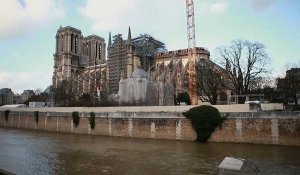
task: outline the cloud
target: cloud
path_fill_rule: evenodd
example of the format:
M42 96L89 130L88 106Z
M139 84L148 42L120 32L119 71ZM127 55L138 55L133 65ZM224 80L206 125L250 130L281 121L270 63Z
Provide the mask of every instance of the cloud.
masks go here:
M47 24L53 20L64 15L62 0L18 0L1 0L0 5L0 40L7 38L16 37L21 36L38 28L42 25Z
M86 5L82 8L80 10L83 15L91 19L93 23L92 29L95 31L100 30L110 30L108 29L119 27L119 23L120 24L124 21L128 21L128 19L126 19L131 11L134 10L134 7L137 2L137 0L105 0L87 0L87 1Z
M123 34L123 39L126 39L127 35L127 28L130 24L132 32L132 37L136 37L139 33L147 33L154 36L156 39L160 40L166 44L168 49L171 50L186 48L187 44L186 17L186 5L184 0L153 0L149 1L141 0L109 0L111 1L103 0L87 0L86 4L78 10L82 15L91 21L91 28L95 33L107 35L110 30L113 35L119 33ZM229 3L219 2L221 1L213 2L205 0L194 1L195 15L195 22L198 23L201 18L207 15L217 15L226 12ZM198 26L196 26L196 33L198 30ZM98 11L100 7L102 11Z
M226 10L228 5L225 3L213 3L215 4L211 4L209 8L211 12L217 14L224 13Z
M8 72L0 71L0 88L11 88L14 93L21 93L26 89L33 89L40 88L44 89L48 86L51 85L51 81L52 73L51 71L46 72L42 71L38 72L39 71L33 72Z
M263 11L268 9L274 5L277 1L278 0L252 0L252 6L254 10L259 11Z
M168 49L177 48L181 48L186 45L186 10L185 1L179 0L153 0L149 1L141 0L109 0L111 1L103 0L87 0L86 4L79 10L81 14L92 22L91 28L95 33L108 35L109 30L114 35L118 33L123 34L123 39L126 39L127 35L128 26L131 26L132 33L132 37L135 37L140 34L145 33L149 34L167 44ZM176 34L172 36L169 34L171 33ZM170 42L175 40L177 42Z

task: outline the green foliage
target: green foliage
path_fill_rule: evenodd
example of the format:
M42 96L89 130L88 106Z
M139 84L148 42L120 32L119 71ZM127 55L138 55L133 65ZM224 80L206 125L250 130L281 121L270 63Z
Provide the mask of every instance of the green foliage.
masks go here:
M77 127L79 124L80 119L79 116L79 112L72 112L72 117L74 126Z
M191 103L189 95L187 92L183 92L185 93L179 93L177 96L177 101L178 103L183 102L184 102L188 105L191 105Z
M35 121L37 124L39 120L39 111L34 111Z
M94 112L90 112L90 116L89 120L90 126L92 130L95 128L95 113Z
M11 110L5 110L4 114L5 112L5 120L7 123L9 115L10 111Z
M221 126L225 118L226 117L221 117L220 113L219 113L218 109L214 108L213 106L203 105L204 106L200 106L192 108L188 111L187 112L183 112L183 115L189 119L190 119L191 123L197 134L197 141L202 142L207 142L211 135L214 131L217 126Z

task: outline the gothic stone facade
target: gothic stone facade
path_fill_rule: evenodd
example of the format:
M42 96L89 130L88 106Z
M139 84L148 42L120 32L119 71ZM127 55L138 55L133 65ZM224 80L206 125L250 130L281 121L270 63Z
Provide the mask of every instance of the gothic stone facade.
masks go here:
M155 63L150 72L151 80L171 84L174 88L176 95L183 92L188 92L188 82L189 84L188 77L189 79L188 70L188 64L189 66L188 57L188 49L182 49L180 50L170 51L158 53L156 54ZM221 74L226 74L225 70L210 60L210 52L202 47L196 47L196 62L202 59L208 60L208 63L214 67L214 70ZM229 102L231 91L227 89L223 89L225 91L220 93L218 101L219 104L225 104ZM197 98L201 101L204 101L204 94L200 92L200 96Z
M170 51L159 53L156 54L155 63L155 65L151 71L151 79L155 81L166 82L172 84L175 90L176 95L177 94L183 92L187 92L188 90L188 49L182 49L180 50ZM203 59L209 59L210 57L210 52L205 49L201 47L197 47L196 50L196 60Z
M69 26L66 27L60 27L57 32L56 37L56 51L54 55L53 87L57 87L64 80L72 80L75 84L78 89L77 93L80 95L86 93L96 94L97 90L107 92L106 79L106 72L107 70L105 56L106 58L106 47L105 40L101 37L95 35L91 35L86 37L83 36L80 30Z

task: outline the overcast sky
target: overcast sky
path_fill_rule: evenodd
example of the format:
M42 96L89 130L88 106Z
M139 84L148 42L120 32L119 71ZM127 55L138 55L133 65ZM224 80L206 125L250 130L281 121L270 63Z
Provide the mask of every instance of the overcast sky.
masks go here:
M130 24L133 38L142 33L150 34L167 45L168 50L182 49L187 47L185 0L0 0L0 88L9 87L16 93L20 93L25 89L34 89L39 88L44 89L51 83L53 68L53 56L55 49L55 35L59 26L72 26L81 30L84 36L94 34L104 37L107 43L109 31L113 34L121 33L126 40L128 28ZM300 57L300 0L194 0L195 4L196 38L197 46L206 47L214 56L216 47L227 45L234 39L246 39L252 41L258 41L266 45L266 50L272 61L273 76L282 74L282 67L288 63L299 63Z

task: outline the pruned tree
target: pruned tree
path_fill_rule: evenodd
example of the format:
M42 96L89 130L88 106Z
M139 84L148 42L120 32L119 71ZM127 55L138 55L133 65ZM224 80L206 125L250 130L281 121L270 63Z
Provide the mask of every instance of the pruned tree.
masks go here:
M141 59L141 66L143 69L147 71L152 65L154 62L155 54L159 52L166 51L166 47L164 43L147 34L141 34L140 36L133 39L133 41L135 48L136 53Z
M198 90L198 98L199 96L201 101L207 101L214 105L217 104L218 98L218 97L225 87L225 83L224 70L217 65L211 61L206 59L201 59L197 62L196 67L196 79Z
M266 52L265 47L262 43L256 42L252 42L245 40L233 40L230 45L218 48L218 53L220 61L221 59L221 64L226 68L228 75L228 79L233 86L232 90L235 94L240 95L248 93L253 83L257 83L258 77L264 78L271 71L267 68L269 67L270 59Z

